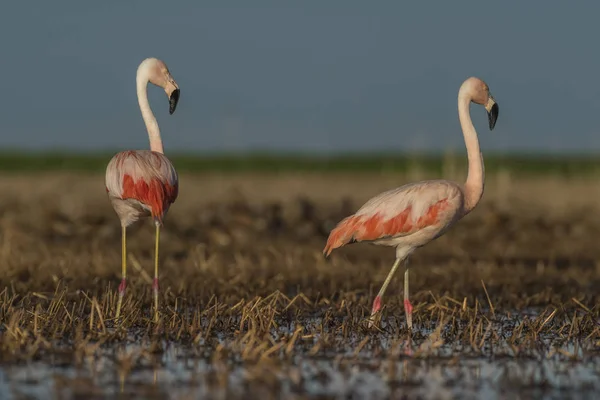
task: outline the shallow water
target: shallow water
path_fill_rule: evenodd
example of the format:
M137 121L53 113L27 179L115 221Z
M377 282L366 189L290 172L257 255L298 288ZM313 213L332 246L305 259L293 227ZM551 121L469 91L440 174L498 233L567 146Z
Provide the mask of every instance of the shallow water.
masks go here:
M537 342L526 351L514 352L505 339L496 341L493 349L483 347L479 351L466 344L432 340L432 331L431 327L415 332L410 347L381 333L376 342L387 352L372 352L368 346L355 354L356 345L365 337L360 332L349 338L336 338L338 344L312 355L308 354L310 346L297 345L291 357L280 356L253 362L244 362L239 354L214 359L214 352L200 344L196 346L162 342L163 351L153 354L147 345L133 339L127 344L105 344L92 356L84 357L74 364L74 356L68 351L42 355L38 360L0 366L0 399L65 398L150 398L154 399L245 398L320 398L351 399L422 398L445 399L554 398L591 399L600 389L600 354L596 343L586 342L583 338L564 341L547 334L538 338ZM530 311L511 318L499 318L491 330L499 337L506 337L518 321L536 315ZM291 326L272 333L274 337L286 330L295 329Z
M50 393L55 398L73 398L81 396L89 398L140 396L159 399L198 398L247 398L250 394L257 398L283 397L380 399L391 398L483 398L487 399L544 397L549 398L591 398L600 388L600 368L597 360L578 362L555 360L468 359L464 360L447 359L423 360L416 359L390 362L376 360L341 363L331 360L301 358L283 368L247 368L242 365L217 366L204 359L190 359L182 356L179 350L173 348L162 356L161 365L133 369L125 377L105 358L85 367L55 366L50 362L35 362L24 365L4 366L0 371L0 394L3 399L46 398ZM225 369L220 377L219 368Z

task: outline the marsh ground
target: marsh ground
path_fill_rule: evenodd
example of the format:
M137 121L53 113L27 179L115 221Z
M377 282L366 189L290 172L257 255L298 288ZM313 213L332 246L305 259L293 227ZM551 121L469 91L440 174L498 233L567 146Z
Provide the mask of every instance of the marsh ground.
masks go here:
M125 301L125 320L115 324L116 288L120 279L120 226L105 195L102 174L58 172L31 174L3 174L0 182L0 394L18 398L112 398L134 394L147 398L448 398L591 398L600 388L600 245L600 184L592 177L572 179L549 176L517 178L504 171L489 175L481 206L445 235L411 256L411 294L415 308L415 329L411 336L405 331L400 273L385 297L380 330L366 330L363 325L374 296L393 262L394 250L360 243L335 251L328 260L321 254L329 229L376 193L428 175L417 170L406 173L260 173L180 174L180 198L169 212L161 238L161 318L157 325L151 319L151 283L154 230L148 220L129 229L129 286Z

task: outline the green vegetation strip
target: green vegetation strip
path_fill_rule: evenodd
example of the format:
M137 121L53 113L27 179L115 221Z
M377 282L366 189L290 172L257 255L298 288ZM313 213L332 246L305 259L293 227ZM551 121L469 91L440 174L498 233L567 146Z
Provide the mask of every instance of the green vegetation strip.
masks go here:
M466 169L466 158L463 154L447 155L383 154L356 154L321 156L286 154L282 155L253 153L244 155L231 155L223 154L213 155L201 154L197 155L170 153L169 157L179 172L397 172L401 173L417 169L427 172L442 174L449 169L459 170ZM570 176L597 174L600 170L600 156L552 155L521 154L515 155L496 155L485 155L485 166L487 174L503 170L519 175L524 174L544 174ZM114 153L42 153L0 152L0 172L76 171L102 172Z

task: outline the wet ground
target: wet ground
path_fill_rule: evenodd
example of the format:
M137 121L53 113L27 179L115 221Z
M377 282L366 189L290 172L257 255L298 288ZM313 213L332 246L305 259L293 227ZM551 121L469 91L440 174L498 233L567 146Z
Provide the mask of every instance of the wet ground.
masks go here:
M509 179L505 176L489 177L483 204L446 235L416 252L411 259L411 282L415 327L411 333L405 327L400 274L385 299L379 330L364 326L374 296L393 261L393 250L359 243L335 252L326 260L321 253L329 229L371 195L418 177L390 176L182 176L181 200L172 207L162 235L160 321L152 321L150 290L154 233L148 222L129 230L129 287L124 304L124 320L115 321L116 287L120 279L120 234L118 222L106 198L100 175L55 174L44 176L0 177L0 397L5 398L228 398L590 398L600 389L600 265L600 209L600 190L585 181Z
M285 345L269 353L277 344L262 348L232 337L219 339L223 347L239 347L240 353L228 354L223 350L208 351L202 344L186 344L165 339L146 343L135 338L101 346L91 355L83 356L75 365L67 346L54 354L47 354L40 359L5 365L0 369L0 395L4 398L46 398L50 392L56 398L129 398L178 399L215 398L334 398L338 399L435 398L485 399L506 398L593 398L600 388L600 356L597 343L589 338L560 336L558 326L550 314L542 316L531 310L521 315L501 316L489 321L483 334L474 341L461 340L461 330L470 329L468 325L456 328L442 324L433 329L417 328L411 341L407 335L367 334L331 335L332 344L326 349L314 351L315 344L320 342L319 334L304 335L300 333L288 349L289 341L278 341L293 336L295 332L286 328L272 329L269 335L277 342ZM522 331L515 336L516 326L525 325L527 330L549 319L550 329L541 328L536 338ZM303 330L311 332L310 325L319 326L320 320L303 320L307 325Z

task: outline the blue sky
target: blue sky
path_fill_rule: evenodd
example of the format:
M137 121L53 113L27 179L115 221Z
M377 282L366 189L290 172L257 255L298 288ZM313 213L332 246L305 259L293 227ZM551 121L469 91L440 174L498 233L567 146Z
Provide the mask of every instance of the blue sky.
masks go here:
M5 148L40 149L112 150L148 148L148 140L136 100L135 71L142 59L152 56L164 59L181 88L181 98L176 114L168 116L168 100L161 89L150 88L150 101L161 128L166 152L183 150L204 152L260 150L317 152L356 151L436 151L451 148L461 152L464 146L458 122L456 96L461 82L472 74L486 80L501 109L495 131L488 131L484 109L472 105L472 112L484 151L600 151L598 117L600 113L600 46L600 2L448 1L397 2L333 1L172 1L142 0L94 2L37 0L4 4L0 16L0 73L4 95L0 99L1 146Z

